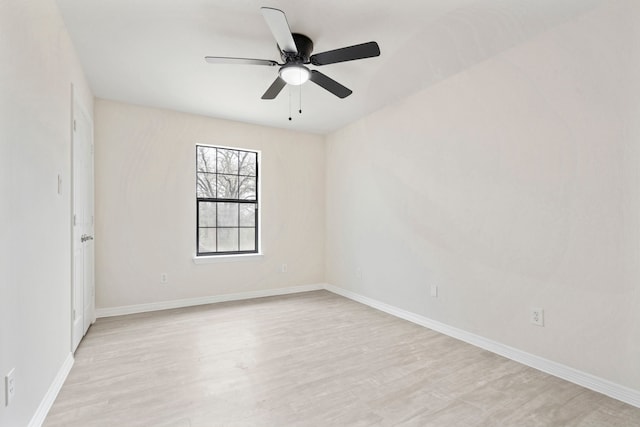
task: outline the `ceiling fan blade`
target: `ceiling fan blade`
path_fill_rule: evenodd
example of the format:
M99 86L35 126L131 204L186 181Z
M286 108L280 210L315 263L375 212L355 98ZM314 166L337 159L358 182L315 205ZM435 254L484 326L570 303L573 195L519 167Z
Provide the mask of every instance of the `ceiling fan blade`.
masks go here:
M285 15L281 10L266 7L262 7L261 11L265 20L278 44L279 47L282 51L292 53L297 53L298 50L294 40Z
M310 80L333 94L340 98L345 98L351 94L352 94L352 91L324 74L316 70L312 70L311 73Z
M286 82L278 76L275 80L263 95L260 99L275 99L277 96L286 85Z
M366 43L360 44L338 49L324 52L313 55L310 58L311 63L318 66L353 60L375 57L380 55L380 50L378 44L373 41Z
M228 64L251 65L256 65L275 66L279 65L276 61L268 60L257 59L243 58L223 57L219 57L207 56L205 58L206 62L213 64Z

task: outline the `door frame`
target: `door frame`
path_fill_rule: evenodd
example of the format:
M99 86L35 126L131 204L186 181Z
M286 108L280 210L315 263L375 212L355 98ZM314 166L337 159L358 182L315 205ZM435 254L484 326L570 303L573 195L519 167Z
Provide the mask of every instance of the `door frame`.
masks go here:
M76 116L80 115L84 116L90 129L90 146L92 150L94 145L93 132L94 127L93 120L87 109L76 95L75 87L72 82L71 86L70 127L71 140L70 149L70 240L70 311L69 315L70 329L70 350L73 354L76 348L74 348L74 331L75 289L75 264L74 227L75 205L75 169L76 165L74 159L75 151L74 149L76 136L75 132ZM90 324L94 323L96 319L95 310L95 262L93 265L94 273L92 276L94 277L92 309L91 315ZM87 290L85 285L83 293ZM84 295L83 297L83 310L84 308ZM92 175L94 169L92 163ZM93 185L95 190L95 179ZM85 329L83 335L87 332ZM92 204L94 199L92 196Z

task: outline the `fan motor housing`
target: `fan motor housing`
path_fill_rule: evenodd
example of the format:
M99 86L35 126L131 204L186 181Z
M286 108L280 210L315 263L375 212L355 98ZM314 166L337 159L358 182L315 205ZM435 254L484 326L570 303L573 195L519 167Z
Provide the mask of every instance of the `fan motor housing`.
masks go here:
M309 63L309 59L313 50L313 44L312 40L308 37L302 34L296 33L292 33L293 38L299 53L295 54L285 52L279 49L281 56L282 60L286 63L294 62L295 63Z

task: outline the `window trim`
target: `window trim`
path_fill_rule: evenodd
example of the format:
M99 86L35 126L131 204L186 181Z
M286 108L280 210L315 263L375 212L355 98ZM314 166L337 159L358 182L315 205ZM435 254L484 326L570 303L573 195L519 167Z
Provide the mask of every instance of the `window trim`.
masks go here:
M240 262L259 261L263 258L264 254L260 252L260 253L239 254L231 255L200 255L202 256L194 255L193 260L194 264L210 264L224 262Z
M196 210L195 237L195 254L193 258L196 264L223 261L230 261L262 256L261 221L261 180L260 173L261 151L256 149L248 149L228 146L197 143L195 145L195 179L196 201L195 206ZM202 147L252 153L256 154L256 200L198 197L197 193L198 183L198 147ZM256 217L255 227L245 227L248 228L255 228L255 240L256 246L254 250L249 250L210 252L200 252L200 211L199 206L201 202L218 203L229 203L250 204L255 206ZM234 228L242 229L238 223L238 227L229 227ZM208 227L211 228L220 228L218 227Z

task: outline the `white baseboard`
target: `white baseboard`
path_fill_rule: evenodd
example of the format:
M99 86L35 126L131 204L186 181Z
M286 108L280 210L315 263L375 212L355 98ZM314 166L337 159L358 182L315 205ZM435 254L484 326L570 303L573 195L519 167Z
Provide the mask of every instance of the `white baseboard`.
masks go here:
M162 310L194 306L215 303L241 300L264 297L289 294L312 291L324 289L324 284L312 284L283 288L271 289L238 293L193 298L149 303L107 308L100 308L96 309L96 317L99 318L131 314Z
M69 353L59 370L57 374L28 425L28 427L40 427L43 423L46 417L63 385L74 363L73 353Z
M640 408L640 391L632 389L575 369L480 336L442 323L428 318L332 285L326 284L324 289L369 306L397 317L420 325L497 354L536 369L600 393L634 406Z

